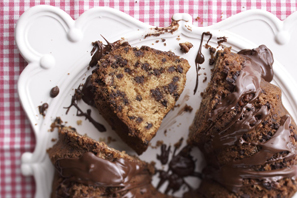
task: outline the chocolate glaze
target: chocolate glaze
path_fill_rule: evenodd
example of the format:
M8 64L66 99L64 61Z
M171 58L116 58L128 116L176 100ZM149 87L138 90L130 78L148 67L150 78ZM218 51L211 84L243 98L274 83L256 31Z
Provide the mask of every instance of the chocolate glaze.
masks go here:
M50 92L50 96L53 98L55 98L59 93L59 88L60 87L56 86L52 88Z
M260 47L252 50L243 50L238 53L246 58L242 69L239 76L236 80L236 86L235 91L223 99L217 106L210 116L217 117L221 114L235 108L235 105L243 106L241 110L232 121L224 128L212 135L212 140L204 146L206 153L214 153L225 146L231 146L235 144L247 144L242 136L259 126L264 121L267 116L270 116L270 105L260 107L256 108L252 103L259 95L261 91L260 84L261 80L271 81L273 77L272 65L273 61L273 57L269 49L262 45ZM280 160L289 160L295 157L297 150L295 145L291 144L290 135L291 116L286 115L281 118L280 125L275 134L268 141L257 143L248 143L261 149L257 153L249 157L239 160L230 162L222 166L215 164L208 166L205 170L206 177L214 179L231 191L237 192L239 188L243 186L243 179L260 179L257 181L272 182L276 182L283 178L291 178L297 176L297 165L286 168L264 171L257 171L253 168L258 165L263 165L269 162ZM250 99L249 102L240 104L241 99L246 96ZM277 153L282 153L281 157L273 158Z
M117 191L118 192L129 190L135 188L144 187L151 183L151 177L148 170L144 168L137 163L123 158L119 158L112 161L105 159L100 158L96 156L91 152L86 152L79 158L69 158L61 159L56 161L55 166L58 172L65 180L80 183L85 185L89 185L101 187L124 187ZM133 197L133 191L129 191L131 192L126 193L124 197Z
M271 51L264 45L260 45L258 48L252 49L251 50L247 49L239 51L238 54L239 54L243 55L251 60L251 64L260 66L260 67L262 71L262 76L267 82L271 82L274 74L272 64L273 66L274 60L273 55Z
M168 194L170 192L175 193L175 192L180 190L183 186L185 186L190 190L192 190L191 186L184 180L185 177L192 176L201 178L201 174L196 172L195 171L195 161L191 155L190 153L192 148L190 145L188 145L181 149L181 150L177 155L176 153L177 149L181 146L180 142L179 142L175 144L175 146L174 151L171 159L169 163L168 169L167 171L161 170L157 170L157 174L158 172L160 180L156 188L158 189L168 180L168 184L165 191L165 194ZM161 155L159 156L166 156L170 151L171 147L169 145L168 150L164 149L166 146L162 148L161 149ZM156 158L159 159L163 165L165 165L161 160L164 158ZM168 161L168 156L166 158Z
M195 59L196 75L196 82L194 90L194 95L196 94L198 86L198 76L199 68L199 64L202 64L205 60L204 56L201 51L204 37L205 35L209 36L209 40L208 38L206 45L208 45L209 42L212 37L212 34L209 32L203 32L201 36L201 39L199 48Z
M92 88L91 78L92 76L91 74L87 79L83 86L81 91L82 93L82 100L87 104L91 106L95 106L94 100L93 97L94 99Z
M38 106L39 112L41 115L45 116L45 112L47 108L48 109L49 106L48 103L43 103L42 105Z
M283 178L291 178L296 176L297 170L297 166L295 165L291 167L284 168L267 171L255 171L252 166L262 165L268 162L276 161L281 159L285 159L289 160L296 156L296 148L293 144L289 144L290 140L290 131L289 127L291 123L291 119L289 115L285 115L283 119L285 120L271 139L264 143L253 144L263 148L258 152L252 156L226 165L219 168L221 169L212 170L211 177L222 184L228 189L235 192L243 185L242 183L243 179L258 179L265 180L265 182L276 182ZM283 152L289 152L286 156L273 159L273 156L278 153L282 153Z
M75 90L75 94L72 96L71 103L68 107L63 107L68 110L66 112L67 115L69 111L72 106L74 106L77 110L77 116L83 116L88 120L101 132L106 132L106 130L105 126L98 122L94 120L91 116L91 109L88 109L87 112L83 112L79 107L77 104L77 100L78 102L83 96L80 86L76 89Z

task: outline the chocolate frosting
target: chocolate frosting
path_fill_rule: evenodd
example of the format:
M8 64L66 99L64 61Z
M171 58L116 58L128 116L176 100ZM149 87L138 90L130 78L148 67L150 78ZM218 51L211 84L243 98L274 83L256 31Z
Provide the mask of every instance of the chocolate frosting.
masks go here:
M144 168L137 163L123 158L119 158L112 162L106 159L101 158L96 156L91 152L86 152L79 158L60 159L56 161L55 165L56 169L61 176L66 180L84 184L89 185L104 187L124 187L117 192L119 192L148 185L151 181L151 177L147 169Z
M262 90L260 86L261 80L270 82L273 77L272 65L274 60L271 52L266 46L262 45L258 48L250 50L243 50L238 53L245 58L244 64L239 76L236 80L236 87L234 92L223 98L210 115L216 117L235 108L243 97L249 97L250 101L243 105L241 110L228 125L219 131L213 134L210 143L205 144L205 149L206 153L214 153L225 146L231 146L237 144L242 144L246 143L242 136L252 130L253 130L263 122L267 116L270 116L270 106L266 104L257 109L252 102L258 97ZM283 178L291 178L296 176L297 172L297 165L280 169L265 171L255 171L255 166L261 165L279 160L289 160L295 157L296 153L296 146L291 143L290 134L291 117L286 115L281 118L280 126L272 137L268 141L257 143L248 143L253 146L257 146L261 150L251 156L240 160L234 160L224 165L213 164L213 166L208 166L205 170L205 176L213 179L220 183L232 192L237 192L239 188L243 186L243 179L258 179L267 182L276 182ZM280 157L273 157L280 153Z
M274 74L272 66L274 62L274 60L272 52L264 45L260 45L258 48L252 49L251 50L247 49L242 50L237 53L243 55L246 57L250 59L253 65L256 65L261 68L262 77L268 82L271 82Z

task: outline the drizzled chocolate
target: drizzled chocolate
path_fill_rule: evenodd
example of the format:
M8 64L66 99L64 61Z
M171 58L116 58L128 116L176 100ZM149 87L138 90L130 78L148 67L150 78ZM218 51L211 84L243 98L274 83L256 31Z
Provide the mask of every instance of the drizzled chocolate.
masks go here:
M202 64L205 60L204 56L201 51L204 37L205 35L210 37L209 38L207 41L206 45L208 45L209 42L212 37L212 34L209 32L203 32L201 36L201 39L199 47L195 60L196 76L196 82L194 90L194 95L196 94L198 86L198 80L199 80L198 76L199 68L199 64Z
M192 176L201 178L201 174L197 172L195 172L195 161L191 155L190 153L192 149L193 148L189 145L188 145L181 149L181 150L177 155L176 153L179 148L181 145L183 139L182 138L179 142L174 145L174 149L172 157L170 161L169 160L168 169L167 171L161 170L157 170L157 174L158 172L160 180L156 188L159 189L167 180L168 184L164 193L167 194L170 192L174 193L180 190L183 186L187 187L189 191L193 190L189 184L185 181L185 177ZM157 158L164 166L168 161L168 159L171 147L169 145L168 149L166 149L166 145L163 144L161 148L161 155L158 155Z
M101 187L123 187L119 191L129 190L135 188L141 187L151 183L151 177L147 169L135 162L128 160L124 158L118 158L113 161L108 161L110 160L100 158L96 156L91 152L86 152L79 158L68 158L61 159L56 161L55 165L56 169L63 178L68 181L72 181L86 185L89 185Z
M106 130L105 126L98 122L94 120L91 116L91 109L88 109L87 112L83 112L79 107L77 104L77 102L83 98L83 95L82 90L80 85L76 90L75 88L75 93L72 97L71 100L71 104L67 107L63 107L68 110L66 110L66 114L68 114L69 111L72 106L74 106L77 110L77 116L83 116L93 124L95 128L96 128L101 132L106 132Z
M263 142L257 142L247 143L243 137L247 133L257 128L267 117L271 115L270 105L255 106L255 101L259 96L262 90L260 84L262 80L270 82L273 77L273 69L272 71L273 57L271 52L266 46L262 45L258 48L250 50L243 50L238 53L245 58L242 69L236 81L235 91L224 97L209 116L217 117L225 112L229 112L238 105L242 107L233 120L227 126L212 134L212 140L204 146L207 153L215 153L226 146L231 146L237 144L249 144L258 148L258 152L251 156L236 160L232 160L226 164L222 165L214 164L205 169L205 173L206 177L211 178L220 183L228 189L236 193L240 187L247 185L242 181L245 179L255 179L260 183L266 182L271 183L276 182L283 178L294 178L297 174L297 166L293 165L290 167L284 167L268 170L259 170L254 167L259 166L263 166L267 163L272 163L281 160L292 160L296 155L296 146L292 143L290 138L291 134L290 132L291 118L289 115L284 115L281 119L280 124L278 128L271 138ZM246 97L246 103L240 102ZM285 111L284 108L279 111ZM213 118L209 117L210 121Z
M274 74L272 66L274 61L273 55L271 51L264 45L260 45L258 48L252 49L251 50L247 49L239 51L238 54L239 54L243 55L251 60L251 64L261 68L261 75L265 81L266 80L267 82L271 82Z

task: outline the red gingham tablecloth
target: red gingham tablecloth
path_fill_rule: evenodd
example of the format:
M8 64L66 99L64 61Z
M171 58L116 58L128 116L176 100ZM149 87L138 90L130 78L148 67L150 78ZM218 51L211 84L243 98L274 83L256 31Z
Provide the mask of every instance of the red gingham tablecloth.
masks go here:
M35 138L32 129L19 101L17 91L17 81L20 74L27 64L24 59L20 55L15 43L14 36L15 26L17 21L24 11L33 6L43 4L55 6L60 8L70 15L73 19L77 19L83 12L93 7L101 6L105 6L114 8L132 16L137 19L145 23L156 26L169 26L173 13L189 13L193 18L194 25L199 26L207 26L216 23L242 11L253 9L261 9L266 10L277 16L279 19L283 20L296 10L297 4L295 1L267 1L262 0L253 1L249 0L235 1L234 2L223 0L214 1L200 0L160 2L151 0L147 1L138 0L130 1L121 1L107 0L98 2L90 1L67 1L41 0L43 1L33 0L1 0L0 5L0 41L1 45L0 52L0 197L6 198L13 197L34 197L35 189L34 177L25 177L21 175L20 166L22 153L27 152L33 152L35 145Z

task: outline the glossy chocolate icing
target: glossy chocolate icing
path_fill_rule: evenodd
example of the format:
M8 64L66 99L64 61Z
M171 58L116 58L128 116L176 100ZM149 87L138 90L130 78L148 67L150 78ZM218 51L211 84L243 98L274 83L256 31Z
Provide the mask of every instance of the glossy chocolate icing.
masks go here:
M117 191L119 192L135 188L144 187L151 183L151 177L147 169L145 169L137 163L127 159L123 158L119 158L112 161L95 156L92 152L86 152L79 158L66 158L57 160L55 164L56 169L60 175L68 181L72 181L86 185L98 186L103 187L124 187Z
M273 66L274 60L273 55L271 51L264 45L260 45L258 48L252 49L251 50L247 49L239 51L238 54L239 54L243 55L251 60L252 65L256 65L261 68L261 72L263 79L267 81L267 82L271 82L274 74L272 64Z
M205 146L206 153L215 153L215 151L221 149L225 146L231 146L235 144L242 144L246 143L242 136L260 125L270 113L270 105L265 105L257 108L253 105L253 101L258 97L262 90L260 86L261 80L270 82L273 78L273 69L272 71L273 57L271 52L266 46L262 45L258 48L250 50L243 50L238 53L245 58L244 66L236 80L236 85L235 90L221 101L216 107L210 115L216 117L235 108L236 104L242 106L241 110L229 124L224 128L212 135L212 141ZM290 136L291 117L287 114L281 118L280 126L272 137L266 141L258 143L248 143L261 149L253 155L239 160L229 162L222 166L215 164L205 169L205 176L213 179L220 183L232 192L237 192L239 188L243 186L243 179L258 179L265 182L276 182L283 178L294 178L297 174L297 165L266 171L256 171L255 166L261 165L279 160L289 160L295 157L296 153L296 146L291 143ZM238 104L246 96L250 99L246 104ZM273 157L280 153L280 157ZM213 118L209 117L210 121Z

